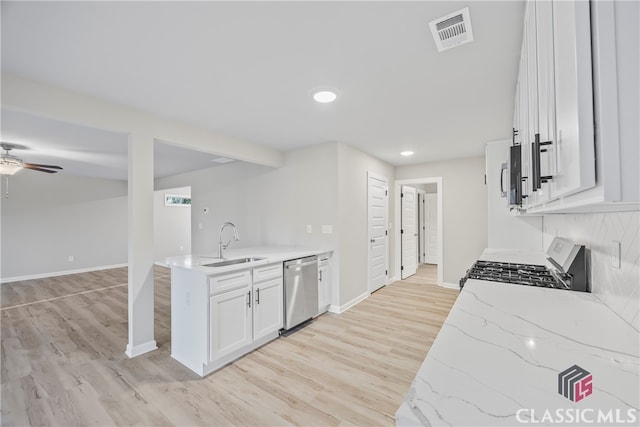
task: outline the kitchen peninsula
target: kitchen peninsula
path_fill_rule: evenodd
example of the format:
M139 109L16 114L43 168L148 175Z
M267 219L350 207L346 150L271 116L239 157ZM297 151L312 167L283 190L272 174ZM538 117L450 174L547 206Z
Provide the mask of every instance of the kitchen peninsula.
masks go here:
M321 259L328 259L330 255L327 251L285 247L260 247L224 251L225 258L221 259L214 255L191 255L168 258L162 263L171 268L171 325L172 341L171 356L199 375L204 376L278 337L283 327L284 313L283 278L283 262L321 254ZM328 283L326 279L317 281L319 297L314 315L324 312L328 304Z

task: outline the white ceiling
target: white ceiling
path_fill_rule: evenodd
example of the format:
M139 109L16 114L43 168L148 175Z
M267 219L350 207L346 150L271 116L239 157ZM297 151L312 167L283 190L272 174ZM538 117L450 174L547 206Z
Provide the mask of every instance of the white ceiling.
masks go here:
M345 142L392 164L399 165L481 155L486 142L510 137L512 109L521 39L524 4L518 1L308 2L241 2L1 2L2 71L38 80L183 121L253 143L281 150L330 141ZM46 119L12 113L3 110L2 139L28 133L39 124L38 143L13 141L33 148L24 161L39 163L39 144L53 151L73 139L64 124L45 125ZM469 6L475 41L438 54L428 27L428 21ZM79 158L101 157L106 176L115 151L127 148L122 135L83 127L74 143ZM337 88L340 97L332 104L324 105L313 102L310 92L319 87ZM184 153L186 165L203 157ZM416 155L406 160L398 154L408 148ZM162 157L156 157L156 169Z
M127 180L128 170L127 135L54 120L2 108L1 113L1 140L22 146L11 151L11 155L17 156L27 163L54 164L63 167L65 173L75 175L96 177L108 179ZM219 161L225 159L218 156L185 149L156 140L154 147L154 176L158 178L221 165Z

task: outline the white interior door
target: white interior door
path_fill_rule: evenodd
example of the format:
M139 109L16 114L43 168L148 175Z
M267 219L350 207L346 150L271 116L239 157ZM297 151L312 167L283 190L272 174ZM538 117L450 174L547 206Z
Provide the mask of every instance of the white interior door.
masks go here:
M414 187L403 186L401 196L401 280L416 274L417 266L417 200L416 196L417 192Z
M425 203L425 207L424 211L425 215L426 239L426 244L425 263L435 264L439 263L438 239L437 202L437 193L427 193L424 199Z
M372 292L387 284L388 268L388 233L387 229L388 219L388 181L386 177L368 173L368 230L369 240L368 263L369 291Z
M418 263L420 264L425 263L427 238L426 231L426 214L425 193L418 192L418 232L419 236L418 251Z

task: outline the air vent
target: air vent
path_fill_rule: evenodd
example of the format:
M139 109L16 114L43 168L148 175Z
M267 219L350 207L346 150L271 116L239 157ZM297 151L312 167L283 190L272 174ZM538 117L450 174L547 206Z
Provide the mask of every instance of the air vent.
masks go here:
M473 41L473 35L470 18L469 9L465 8L430 22L429 25L439 52Z

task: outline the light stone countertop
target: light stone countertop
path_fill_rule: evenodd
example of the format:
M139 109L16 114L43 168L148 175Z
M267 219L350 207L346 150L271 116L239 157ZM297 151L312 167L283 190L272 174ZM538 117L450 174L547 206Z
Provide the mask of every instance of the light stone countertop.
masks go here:
M396 425L500 426L537 425L638 425L640 420L640 334L636 329L599 300L595 294L474 280L468 280L452 309L413 382L404 402L396 414ZM583 398L575 403L559 393L559 374L576 364L591 374L592 394L588 394L588 378L583 384ZM544 264L543 253L485 251L480 259L488 260Z
M191 254L179 256L168 257L155 263L170 268L177 267L200 271L206 274L211 274L224 273L241 269L252 268L270 264L276 262L280 262L309 256L325 254L332 254L332 250L279 246L265 246L261 247L230 249L224 251L224 260L230 260L240 258L262 258L261 260L220 267L206 267L205 264L215 263L222 260L217 257L217 253L209 254Z

